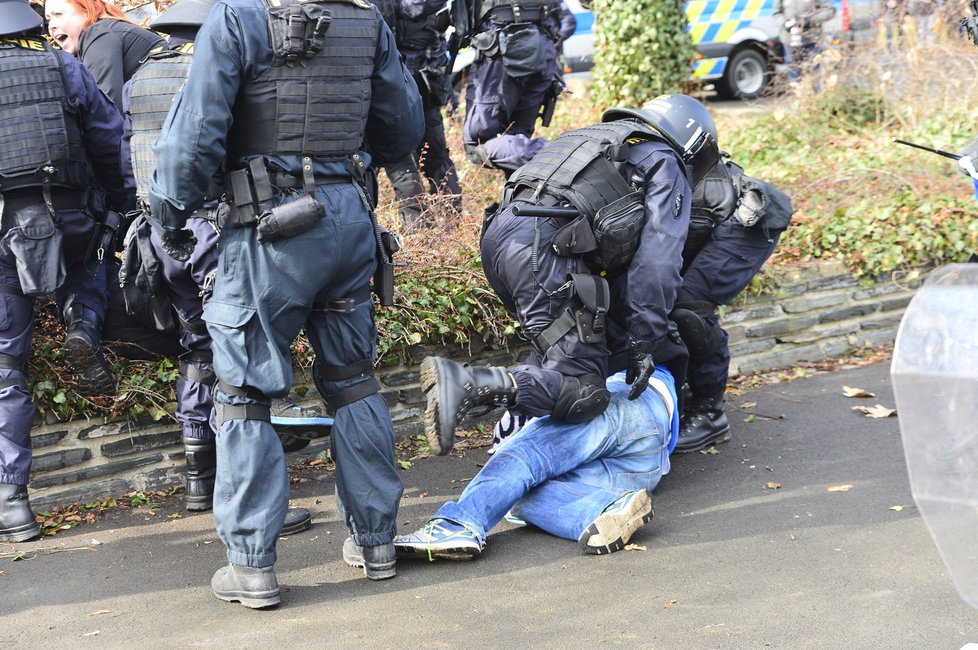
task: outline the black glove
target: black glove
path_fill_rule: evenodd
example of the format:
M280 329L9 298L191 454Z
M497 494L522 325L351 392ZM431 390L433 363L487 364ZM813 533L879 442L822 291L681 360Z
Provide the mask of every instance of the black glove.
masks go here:
M185 229L165 228L161 236L161 245L165 252L173 259L179 262L186 262L190 257L197 243L197 240L192 231Z
M626 376L626 383L632 386L628 396L628 400L636 400L648 386L649 380L656 367L651 352L645 352L646 347L633 341L629 345L628 362Z

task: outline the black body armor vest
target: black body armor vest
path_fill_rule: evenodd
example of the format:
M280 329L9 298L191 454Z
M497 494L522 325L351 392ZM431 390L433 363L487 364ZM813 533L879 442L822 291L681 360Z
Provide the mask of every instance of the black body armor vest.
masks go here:
M132 134L130 143L133 171L136 183L137 198L144 202L149 200L149 186L156 161L152 146L160 136L161 130L174 98L187 77L192 59L193 43L188 43L175 50L165 50L152 53L132 77L129 107L128 111L131 123Z
M0 37L0 191L47 185L81 189L90 184L91 170L84 146L79 122L68 96L65 74L57 54L38 36L6 37Z
M273 65L241 90L234 109L233 126L228 138L229 170L240 166L240 159L256 155L285 155L310 156L322 161L345 159L362 148L371 97L371 82L381 17L370 5L359 0L328 0L321 2L286 2L269 9L269 29L273 54Z

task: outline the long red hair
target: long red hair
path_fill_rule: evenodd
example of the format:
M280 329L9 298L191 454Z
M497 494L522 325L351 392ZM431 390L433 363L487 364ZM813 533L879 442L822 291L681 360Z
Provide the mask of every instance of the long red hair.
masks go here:
M131 19L116 5L98 0L67 0L72 4L82 13L86 15L86 19L84 27L89 27L99 20L104 18L117 19L137 25L139 24Z

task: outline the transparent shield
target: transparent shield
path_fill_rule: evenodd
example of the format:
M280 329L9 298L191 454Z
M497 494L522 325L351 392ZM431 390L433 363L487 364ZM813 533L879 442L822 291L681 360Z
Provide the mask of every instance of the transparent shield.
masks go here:
M978 609L978 264L955 264L935 270L912 300L904 315L898 332L891 370L892 380L913 497L960 594L969 605Z

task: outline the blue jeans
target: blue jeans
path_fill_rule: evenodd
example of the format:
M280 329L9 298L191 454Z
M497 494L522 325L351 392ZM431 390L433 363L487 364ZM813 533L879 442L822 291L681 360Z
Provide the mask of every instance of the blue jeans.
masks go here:
M533 420L503 444L465 489L457 502L450 502L441 507L435 516L469 527L484 541L488 533L510 509L517 517L558 537L575 540L606 507L627 492L644 489L651 492L669 469L669 454L678 435L679 420L677 409L667 407L662 396L650 386L636 401L628 400L623 372L607 380L613 398L603 415L585 423L573 424L554 422L548 416ZM674 405L676 401L674 380L667 370L659 367L654 373Z

